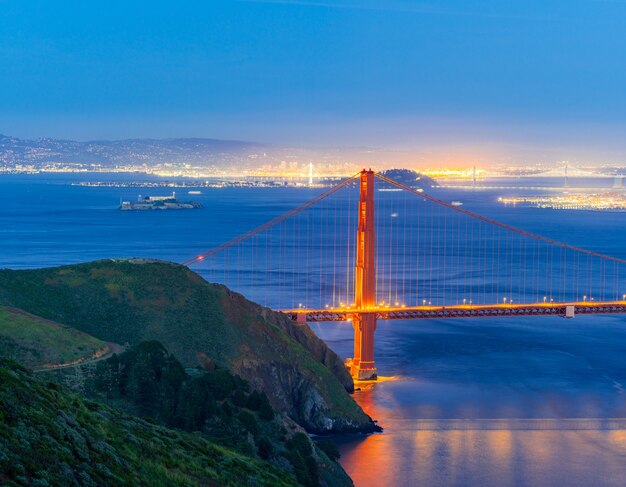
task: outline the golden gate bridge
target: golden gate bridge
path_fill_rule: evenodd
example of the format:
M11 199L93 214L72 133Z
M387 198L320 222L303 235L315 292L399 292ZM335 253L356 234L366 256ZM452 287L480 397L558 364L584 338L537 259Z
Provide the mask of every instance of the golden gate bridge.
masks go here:
M370 170L363 170L301 205L255 228L185 262L187 266L196 265L209 281L220 282L263 305L282 312L298 323L343 321L351 322L354 330L354 355L347 362L355 379L368 380L377 377L374 355L374 335L378 320L544 316L574 317L578 314L603 314L626 313L625 260L535 234L478 214Z

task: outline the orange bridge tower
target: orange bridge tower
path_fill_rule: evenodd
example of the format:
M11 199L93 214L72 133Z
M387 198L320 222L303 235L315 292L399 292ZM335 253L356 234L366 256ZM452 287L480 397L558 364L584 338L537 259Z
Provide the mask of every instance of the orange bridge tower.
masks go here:
M374 333L377 325L376 300L376 270L375 266L376 258L374 219L374 208L375 174L371 169L362 171L360 175L360 193L358 213L355 284L355 307L360 310L371 309L371 312L362 311L352 314L354 333L354 356L352 360L351 375L358 380L372 380L377 378L377 371L374 360Z

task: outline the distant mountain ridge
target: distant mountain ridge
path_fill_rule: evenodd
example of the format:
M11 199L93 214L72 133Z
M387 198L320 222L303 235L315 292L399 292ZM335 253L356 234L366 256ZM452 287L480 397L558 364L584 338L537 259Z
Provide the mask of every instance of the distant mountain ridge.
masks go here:
M251 142L205 138L171 138L163 139L141 138L117 140L104 140L82 141L56 139L50 138L24 139L0 134L0 164L14 164L37 165L45 163L68 163L97 164L107 167L119 165L151 163L178 163L227 165L233 156L247 155L261 149L264 145Z

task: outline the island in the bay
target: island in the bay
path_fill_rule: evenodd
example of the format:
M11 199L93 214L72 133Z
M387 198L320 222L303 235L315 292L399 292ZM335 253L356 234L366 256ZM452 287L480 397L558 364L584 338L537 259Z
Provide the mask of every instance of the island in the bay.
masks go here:
M126 201L122 201L119 208L121 210L127 211L134 210L144 211L149 210L170 210L193 209L204 208L200 203L187 201L180 201L176 199L176 194L174 191L170 196L147 196L142 199L140 195L137 202Z

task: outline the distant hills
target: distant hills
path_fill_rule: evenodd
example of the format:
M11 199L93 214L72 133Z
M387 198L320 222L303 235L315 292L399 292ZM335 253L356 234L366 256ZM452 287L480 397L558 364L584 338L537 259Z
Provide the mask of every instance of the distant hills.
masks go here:
M264 149L261 144L239 141L204 138L140 139L80 141L47 138L23 139L0 134L0 165L11 165L20 164L37 166L44 163L70 163L93 164L109 167L131 164L136 165L145 164L173 163L208 164L225 165L235 156L247 155Z
M423 189L432 187L436 185L436 182L431 178L413 170L407 169L389 169L381 171L382 175L395 181L406 185L413 188L419 188ZM391 187L387 182L382 183L382 187Z
M303 166L313 161L319 174L353 174L356 168L373 166L379 169L390 166L392 160L401 167L413 158L410 154L373 147L343 147L339 146L311 147L208 138L140 138L117 140L102 140L82 141L48 138L24 139L0 134L0 168L25 170L44 171L57 168L99 171L115 168L141 172L156 167L166 171L170 167L184 168L188 165L218 173L222 171L230 173L235 167L238 171L253 170L266 166L280 167L282 172L301 174Z

